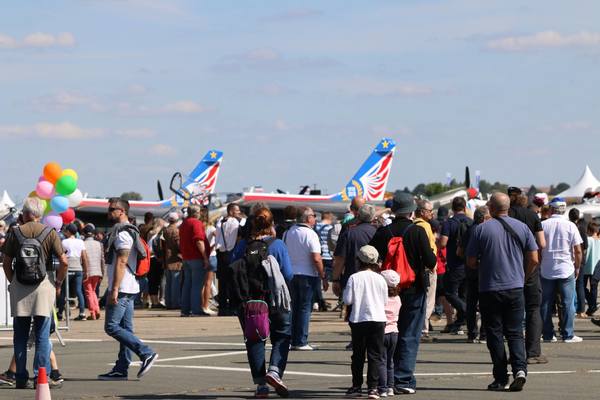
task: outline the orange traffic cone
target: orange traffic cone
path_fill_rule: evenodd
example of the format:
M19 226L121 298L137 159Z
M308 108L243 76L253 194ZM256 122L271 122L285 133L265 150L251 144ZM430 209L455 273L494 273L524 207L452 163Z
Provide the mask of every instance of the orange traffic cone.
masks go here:
M51 400L50 391L45 367L38 368L38 373L37 384L36 389L35 400Z

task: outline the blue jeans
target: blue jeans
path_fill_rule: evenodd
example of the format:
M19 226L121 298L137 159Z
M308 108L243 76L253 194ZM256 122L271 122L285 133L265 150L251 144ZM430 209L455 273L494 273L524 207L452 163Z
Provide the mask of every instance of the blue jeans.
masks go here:
M68 271L69 287L71 289L75 289L78 302L79 314L81 315L85 313L85 300L83 292L83 271ZM59 300L59 307L58 311L59 315L63 314L66 302L67 293L66 288L66 282L63 282Z
M394 382L394 363L393 358L397 343L398 335L395 331L390 333L384 334L384 339L383 343L384 347L383 356L383 361L381 364L379 375L379 389L384 390L389 388L393 388Z
M416 388L416 380L414 373L421 334L424 323L426 308L426 296L424 291L418 289L415 291L401 294L402 307L401 307L398 320L398 339L396 349L394 355L394 386L402 388Z
M543 340L550 340L554 335L554 328L552 318L552 310L556 297L556 291L559 290L561 295L562 315L560 321L560 333L563 339L571 339L574 335L574 322L575 306L574 302L575 292L575 279L573 274L570 277L562 279L546 279L541 276L542 292L542 303L540 309L543 322Z
M290 312L275 312L271 311L269 314L270 326L270 339L272 346L268 371L276 371L281 378L283 376L287 363L291 334L291 316ZM265 354L265 341L254 342L246 341L246 347L248 360L254 384L265 384L266 367ZM238 312L239 319L243 330L243 311Z
M131 352L135 353L142 361L154 353L150 347L142 343L140 339L135 336L133 332L133 324L134 304L135 294L118 293L118 301L116 305L110 305L107 300L104 330L106 333L120 343L120 347L117 360L113 370L127 375L127 371L131 361Z
M320 279L317 277L302 275L294 275L291 284L290 290L292 306L292 333L291 346L303 346L308 344L309 325L312 308L312 299L317 286L320 284Z
M29 377L27 369L27 342L29 337L32 318L34 322L35 342L35 351L33 367L34 371L34 376L37 376L38 367L45 367L48 374L51 370L50 359L51 346L49 338L50 332L51 320L49 317L35 316L35 317L15 317L13 323L13 338L14 352L16 364L16 378L17 384L25 384Z
M181 313L185 315L193 314L198 315L202 315L201 300L202 288L204 284L205 270L204 262L199 259L193 260L183 260L183 284L181 298Z
M167 309L176 309L180 307L181 283L180 277L181 275L181 271L169 270L165 270L166 281L165 292L165 301Z

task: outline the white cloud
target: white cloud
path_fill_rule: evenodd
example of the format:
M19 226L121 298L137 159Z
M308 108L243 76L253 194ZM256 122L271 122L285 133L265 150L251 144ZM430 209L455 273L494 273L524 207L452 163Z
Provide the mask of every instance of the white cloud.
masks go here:
M68 32L59 33L55 35L53 34L40 32L36 32L27 35L20 41L8 35L2 34L0 32L0 48L10 49L17 48L41 48L64 47L73 47L76 43L74 35Z
M67 111L77 107L87 107L96 111L102 111L104 108L97 100L92 97L75 92L65 91L61 91L55 94L44 96L37 98L32 101L34 108L38 111L46 112L51 111Z
M154 155L160 156L164 156L168 157L177 155L177 150L171 146L170 145L162 144L156 144L152 146L151 146L149 150L150 153Z
M41 122L30 126L22 125L12 125L0 126L0 136L10 138L18 136L29 136L50 139L66 139L70 140L95 138L105 135L105 130L94 128L92 129L84 128L67 121L60 123L55 123Z
M195 102L187 100L183 100L185 101L180 101L168 104L163 107L163 111L169 113L181 113L185 114L200 113L207 111L205 107Z
M507 37L492 40L487 43L487 48L492 50L505 51L523 51L546 48L575 47L596 46L600 46L600 33L588 32L581 32L570 35L564 35L555 31L543 31L531 35Z
M157 132L152 129L146 128L141 128L137 129L126 129L114 131L117 135L129 138L137 139L141 139L155 137Z
M331 67L340 64L336 61L328 58L303 57L295 58L286 57L276 50L269 48L257 48L244 53L228 55L221 58L213 68L218 71L235 72L247 69L291 70Z
M429 95L433 93L433 89L428 86L407 82L387 81L368 78L356 78L345 81L336 83L337 88L342 92L353 95L382 96L418 96Z

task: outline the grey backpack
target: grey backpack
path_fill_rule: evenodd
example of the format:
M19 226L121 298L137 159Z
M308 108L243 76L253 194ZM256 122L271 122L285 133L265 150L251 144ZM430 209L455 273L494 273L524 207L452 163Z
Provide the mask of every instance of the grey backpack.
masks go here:
M46 257L43 250L42 244L53 228L45 227L39 235L33 238L26 238L17 226L13 231L19 244L19 249L15 258L15 262L14 267L16 275L16 279L22 284L27 285L36 285L42 282L46 276Z

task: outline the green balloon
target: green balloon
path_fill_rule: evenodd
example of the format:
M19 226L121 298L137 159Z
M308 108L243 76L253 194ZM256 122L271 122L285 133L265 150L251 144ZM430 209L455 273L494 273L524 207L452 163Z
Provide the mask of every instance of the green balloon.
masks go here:
M55 188L56 192L61 195L66 196L70 195L76 190L77 186L77 181L73 177L69 175L65 175L56 181Z

